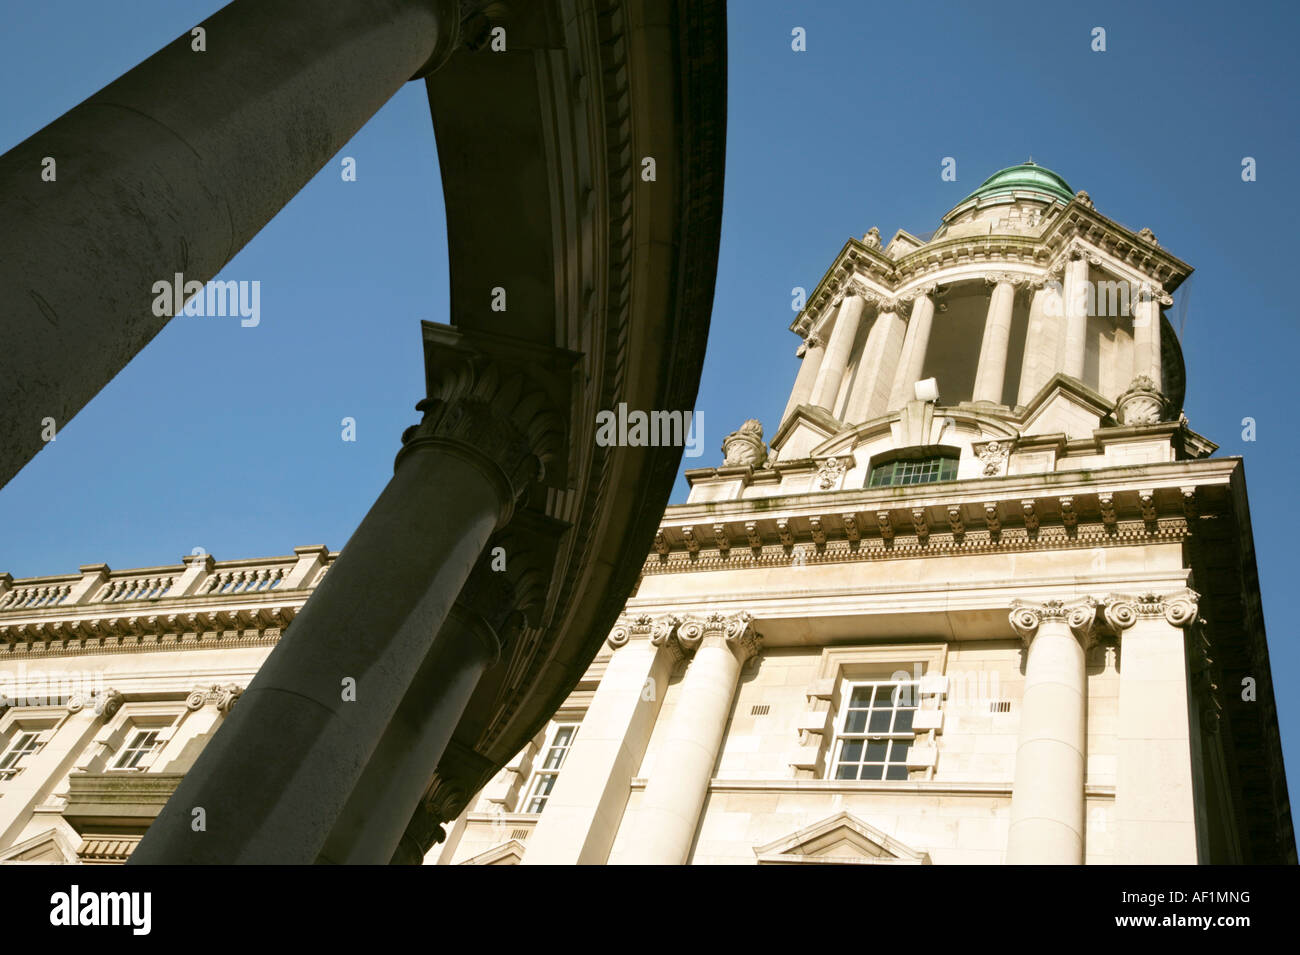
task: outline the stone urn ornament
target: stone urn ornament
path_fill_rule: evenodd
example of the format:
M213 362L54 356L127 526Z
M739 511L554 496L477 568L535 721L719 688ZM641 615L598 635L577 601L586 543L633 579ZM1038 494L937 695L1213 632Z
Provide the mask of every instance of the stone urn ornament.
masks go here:
M723 467L737 466L762 467L767 458L767 448L763 440L763 427L757 419L748 419L735 431L725 437L722 443L722 450L724 454Z
M1124 393L1117 399L1116 416L1121 425L1141 425L1157 423L1165 419L1166 407L1167 403L1155 381L1150 376L1142 375L1135 378Z

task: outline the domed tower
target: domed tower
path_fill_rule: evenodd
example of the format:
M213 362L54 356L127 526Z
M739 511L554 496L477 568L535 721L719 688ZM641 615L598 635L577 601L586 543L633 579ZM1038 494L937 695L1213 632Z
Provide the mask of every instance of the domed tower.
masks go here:
M574 696L536 752L567 761L523 857L530 862L776 863L834 860L866 864L1294 862L1295 850L1240 459L1209 457L1216 448L1182 418L1183 360L1162 308L1191 269L1155 241L1102 215L1057 173L1026 162L997 172L948 212L928 239L900 231L883 248L877 229L847 243L794 322L803 363L775 435L752 418L724 437L718 464L688 471L689 499L666 510L634 595L591 673L591 698Z
M943 216L939 229L926 240L901 230L882 248L877 230L847 243L790 327L801 337L801 367L772 447L783 460L852 451L857 470L876 472L872 461L929 448L951 458L959 476L992 472L987 443L1010 455L1010 471L1051 470L1034 435L1061 434L1069 441L1091 440L1097 428L1155 426L1179 420L1185 382L1180 348L1162 309L1192 269L1159 246L1150 228L1134 232L1097 212L1086 192L1075 192L1059 174L1030 161L1000 170ZM1168 453L1145 449L1142 460L1208 455L1214 446L1183 429L1175 429L1183 441L1164 441Z

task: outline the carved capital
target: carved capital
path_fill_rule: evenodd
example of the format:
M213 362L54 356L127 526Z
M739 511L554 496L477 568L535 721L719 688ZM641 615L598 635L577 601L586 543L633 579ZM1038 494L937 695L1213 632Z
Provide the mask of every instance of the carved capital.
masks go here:
M218 685L199 686L186 697L186 707L190 710L197 710L206 705L215 705L219 711L228 713L232 708L244 691L243 687L234 684Z
M454 329L425 324L426 397L415 407L424 414L420 423L405 430L395 468L419 448L436 446L453 452L484 467L504 502L501 526L507 521L514 501L536 480L554 485L563 482L567 453L567 422L574 365L580 356L558 349L545 349L501 337L462 333Z
M1053 621L1066 625L1086 650L1096 639L1097 602L1091 598L1073 601L1050 600L1040 603L1017 601L1013 603L1009 617L1010 624L1014 632L1023 640L1026 647L1030 645L1044 622Z
M1164 615L1169 624L1176 627L1185 628L1193 624L1197 618L1199 603L1199 594L1191 589L1187 589L1164 597Z
M693 653L707 637L711 636L722 641L743 662L757 653L760 639L754 628L752 615L743 611L732 614L715 613L704 616L692 616L685 619L678 628L677 636L685 651Z
M112 717L120 708L124 701L124 697L122 693L111 687L85 694L75 694L67 701L67 708L70 713L76 713L86 708L92 709L96 715L106 720Z

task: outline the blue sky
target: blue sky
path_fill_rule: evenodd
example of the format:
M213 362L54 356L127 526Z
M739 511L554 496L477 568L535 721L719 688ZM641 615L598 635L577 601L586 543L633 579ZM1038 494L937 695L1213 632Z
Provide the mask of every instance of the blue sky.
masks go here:
M1286 609L1300 514L1292 499L1298 447L1283 388L1294 373L1297 325L1292 315L1297 136L1296 10L1293 4L1107 3L1072 4L791 2L749 1L731 4L728 157L723 238L709 349L697 408L703 415L705 454L684 467L717 463L721 438L750 416L774 430L798 365L789 325L791 288L815 285L849 234L932 231L942 213L997 169L1032 157L1090 193L1099 211L1135 229L1149 225L1165 247L1197 269L1170 313L1182 331L1190 425L1222 446L1219 455L1244 455L1277 692L1293 785L1300 771L1300 709L1288 692L1300 674L1300 654ZM261 281L261 323L244 329L237 319L177 318L0 493L0 569L21 576L67 573L101 560L118 569L172 563L198 546L222 559L289 553L296 544L342 546L388 478L402 429L413 422L422 381L419 320L448 321L445 229L433 134L422 84L408 84L340 153L357 159L358 182L342 182L337 157L223 271L221 278ZM0 151L13 146L220 7L216 0L49 1L7 7L0 42ZM940 181L940 162L957 159L958 182ZM791 29L806 29L807 52L791 51ZM341 441L342 418L356 419L358 441ZM1245 156L1257 159L1258 181L1240 179ZM1106 52L1091 51L1091 32L1106 29ZM1245 417L1256 419L1256 441L1241 439Z

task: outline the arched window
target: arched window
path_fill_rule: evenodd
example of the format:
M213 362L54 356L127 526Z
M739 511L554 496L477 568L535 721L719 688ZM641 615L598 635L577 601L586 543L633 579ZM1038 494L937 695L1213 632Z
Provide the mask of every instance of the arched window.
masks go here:
M929 445L890 450L871 458L867 487L901 486L952 480L956 479L960 449L951 446Z

